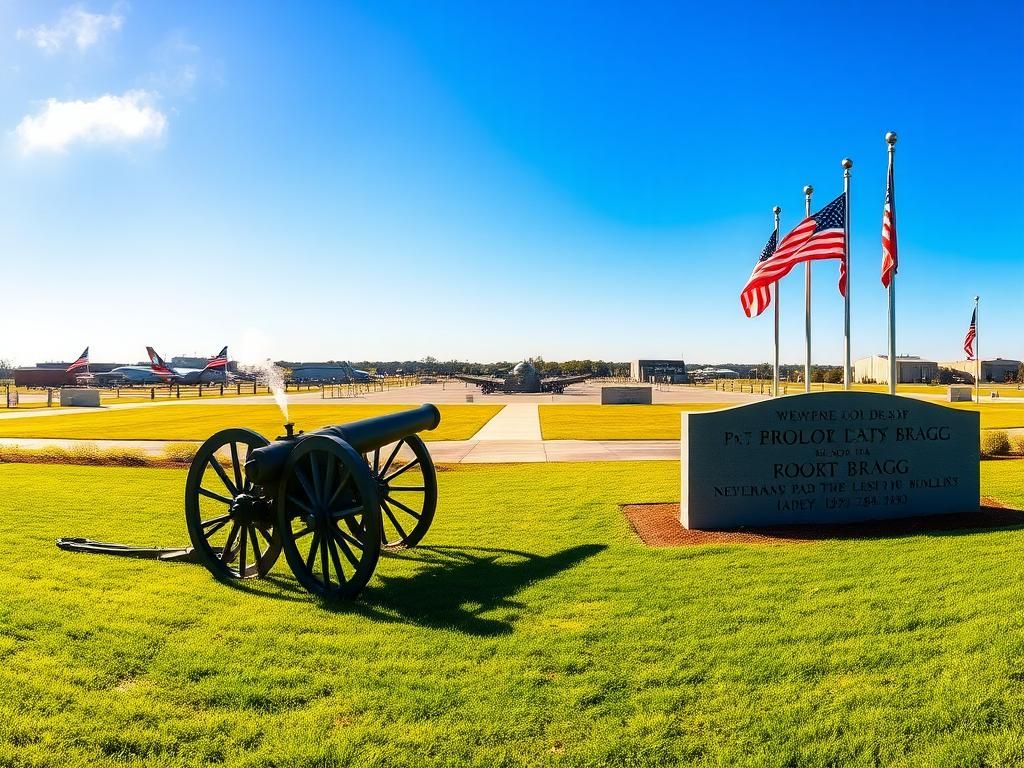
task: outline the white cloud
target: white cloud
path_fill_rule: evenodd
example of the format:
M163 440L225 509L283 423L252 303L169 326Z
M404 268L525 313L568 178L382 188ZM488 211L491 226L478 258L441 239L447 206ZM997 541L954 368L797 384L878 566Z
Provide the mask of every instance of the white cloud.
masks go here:
M166 128L167 117L153 106L155 95L144 90L132 90L121 96L106 94L91 101L61 101L50 98L40 113L23 117L16 130L23 154L30 154L37 151L63 151L76 142L109 144L156 139L162 136Z
M108 14L91 13L85 10L82 5L75 5L65 8L55 25L49 26L44 24L30 29L18 29L17 38L31 41L35 46L49 53L55 53L63 49L68 43L72 43L82 52L99 42L104 35L118 30L123 26L124 18L120 11L121 5L117 3Z

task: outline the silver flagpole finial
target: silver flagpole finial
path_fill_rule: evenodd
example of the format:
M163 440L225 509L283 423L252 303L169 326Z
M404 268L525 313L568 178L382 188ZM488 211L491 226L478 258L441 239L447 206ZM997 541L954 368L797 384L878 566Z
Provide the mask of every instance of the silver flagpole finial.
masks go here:
M885 140L890 146L894 146L897 142L898 138L897 133L890 131L885 134Z
M844 158L841 163L842 167L848 171L849 169L853 167L853 161L848 158Z
M773 210L773 214L778 215L780 214L782 210L780 206L774 206L772 210Z
M813 194L814 190L813 186L809 185L806 185L803 190L805 196L809 196Z

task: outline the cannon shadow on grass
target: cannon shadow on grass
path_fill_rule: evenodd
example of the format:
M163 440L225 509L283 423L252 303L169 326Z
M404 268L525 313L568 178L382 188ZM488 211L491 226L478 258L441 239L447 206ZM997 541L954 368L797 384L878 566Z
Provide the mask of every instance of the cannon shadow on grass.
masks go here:
M476 636L495 636L512 633L514 617L502 619L488 618L482 615L499 608L514 613L524 606L512 598L522 589L573 567L605 549L605 545L587 544L575 546L547 556L507 549L472 547L421 546L413 549L384 554L373 582L356 601L343 603L322 603L323 609L335 612L360 614L378 621L407 623L419 626L453 630ZM387 573L389 561L407 561L419 566L414 573L395 576Z

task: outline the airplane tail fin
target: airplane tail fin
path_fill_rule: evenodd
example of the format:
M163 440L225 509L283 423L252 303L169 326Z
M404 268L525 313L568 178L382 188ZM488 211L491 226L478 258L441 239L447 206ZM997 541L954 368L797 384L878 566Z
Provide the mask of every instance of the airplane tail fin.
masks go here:
M218 354L209 360L204 370L217 370L226 369L228 360L228 347L224 346Z
M151 347L147 346L147 350L151 363L151 369L159 376L166 378L170 378L173 374L158 353Z

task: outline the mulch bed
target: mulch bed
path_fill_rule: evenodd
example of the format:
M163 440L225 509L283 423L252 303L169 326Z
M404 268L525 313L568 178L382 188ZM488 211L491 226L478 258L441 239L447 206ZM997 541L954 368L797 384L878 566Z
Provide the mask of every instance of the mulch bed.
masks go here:
M715 544L787 544L831 540L904 536L943 531L1001 528L1024 525L1024 511L1014 510L989 497L984 497L978 511L944 515L936 515L868 522L814 525L801 524L760 528L745 528L719 531L686 529L679 523L679 503L622 504L622 509L633 529L644 543L651 547L682 547Z

